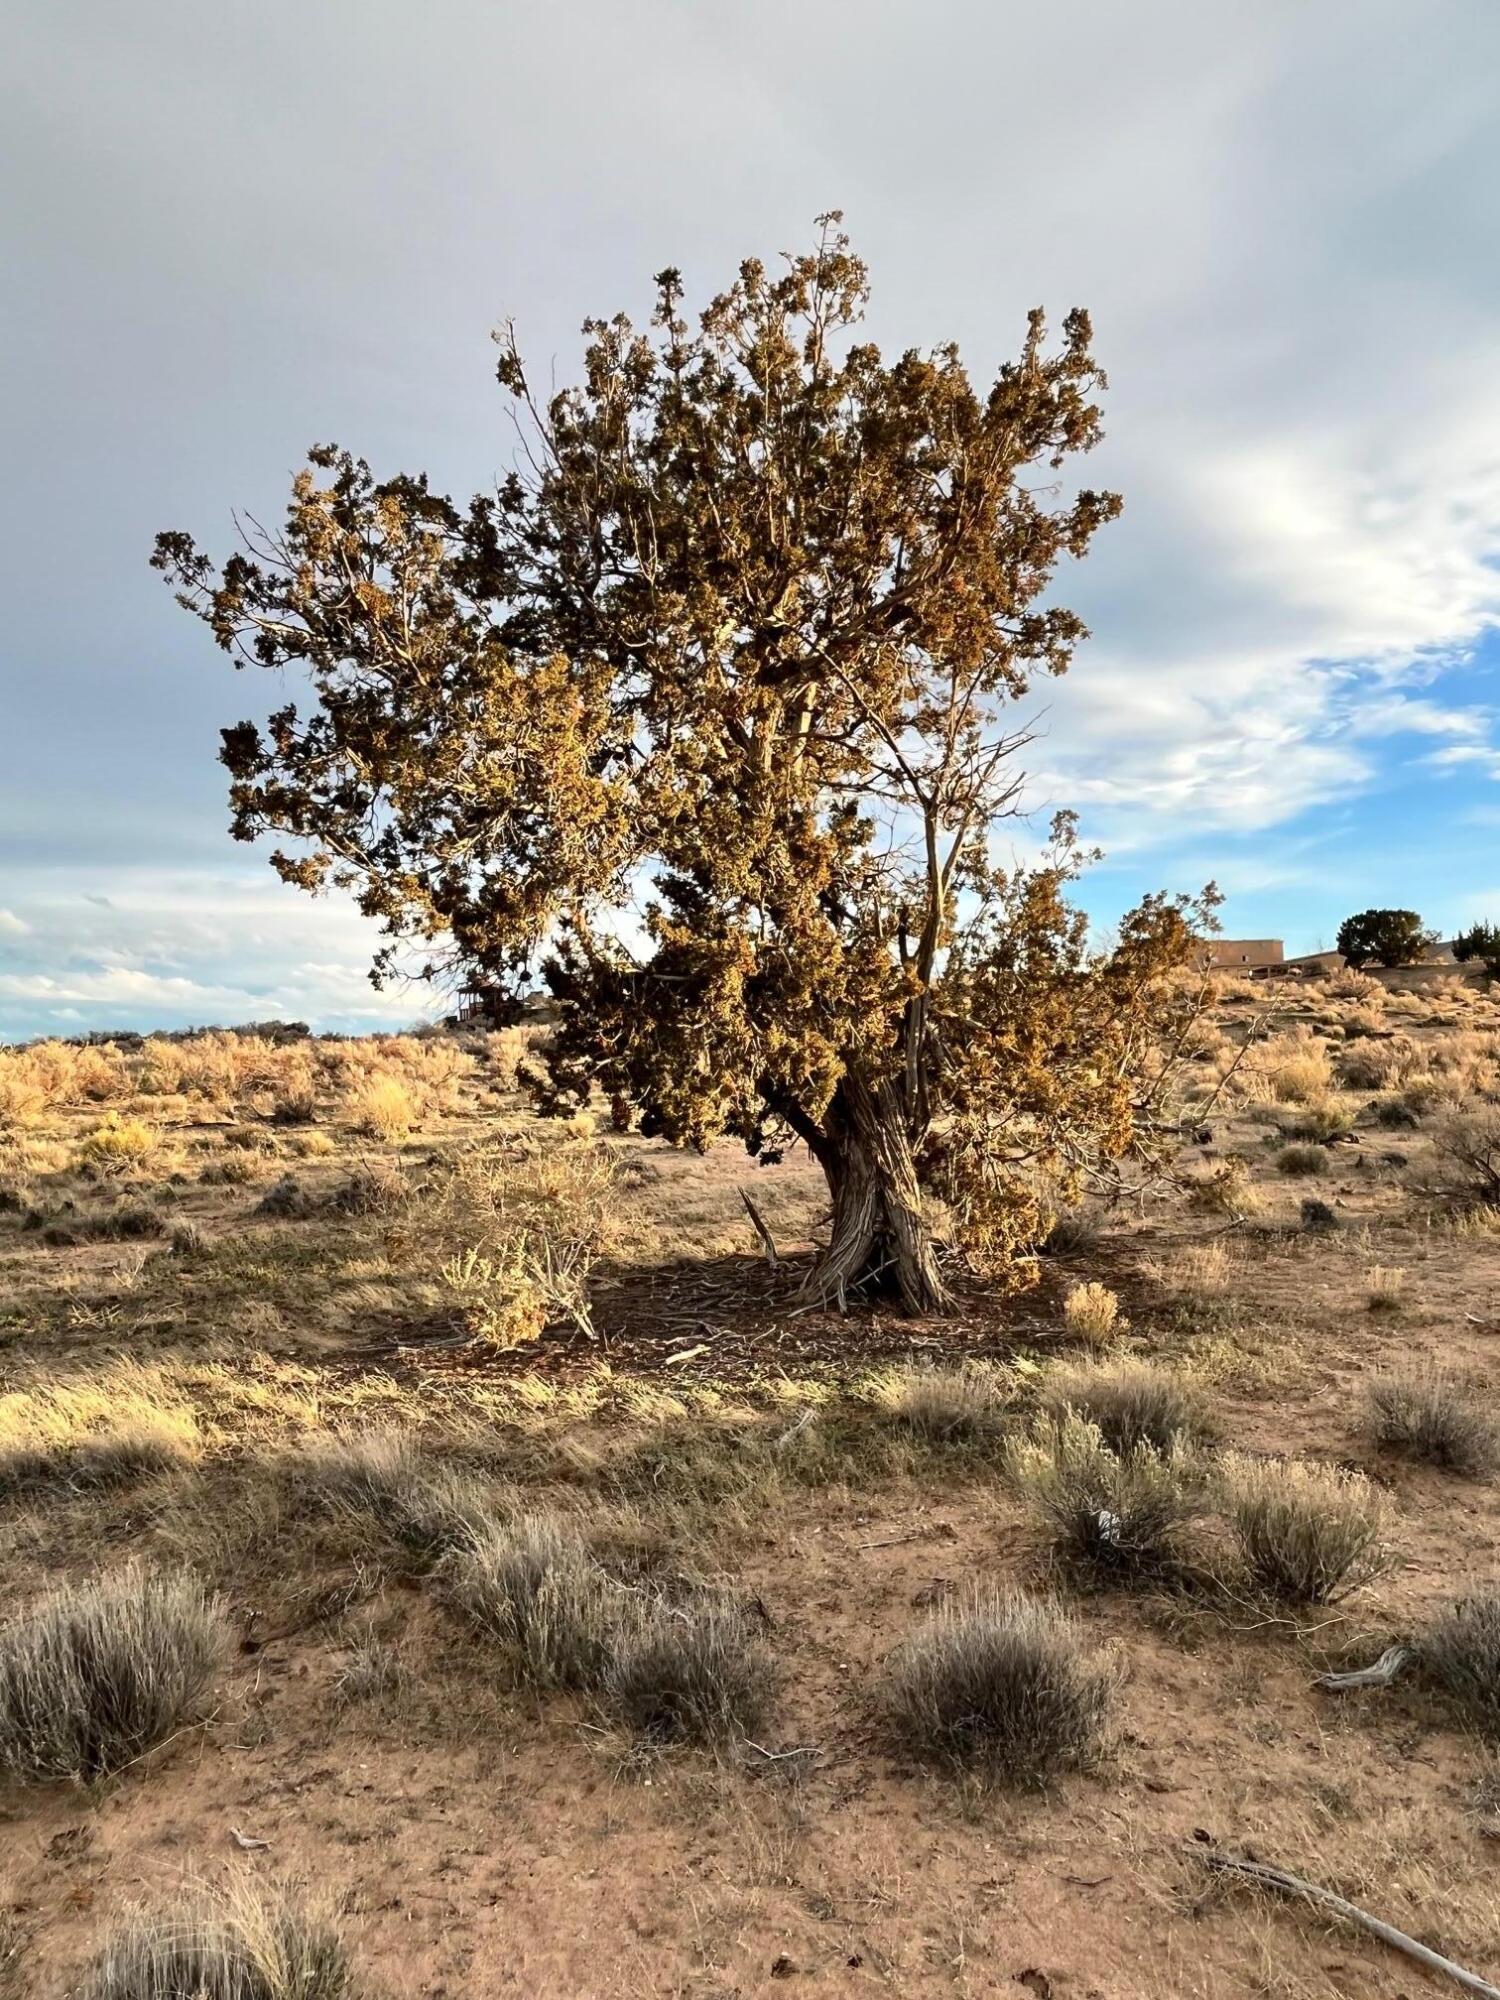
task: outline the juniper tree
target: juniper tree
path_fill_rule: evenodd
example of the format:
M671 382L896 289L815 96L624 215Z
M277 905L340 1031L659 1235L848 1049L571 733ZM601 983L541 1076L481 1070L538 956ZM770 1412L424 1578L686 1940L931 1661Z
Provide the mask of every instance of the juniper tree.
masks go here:
M1085 627L1048 594L1056 569L1120 511L1116 495L1060 482L1101 433L1089 318L1072 311L1055 346L1034 311L1018 356L978 391L952 345L887 359L858 335L868 278L831 215L813 249L772 272L753 259L690 325L678 272L662 271L651 325L588 321L582 382L543 399L506 327L497 371L523 438L513 471L466 507L331 446L312 450L279 531L254 529L219 568L180 533L161 535L154 560L235 660L299 673L312 697L223 732L236 838L290 837L271 862L290 883L347 885L387 933L374 976L420 940L434 976L455 963L515 983L541 969L559 1004L548 1091L556 1107L598 1088L641 1131L700 1148L727 1132L767 1159L800 1140L825 1170L832 1198L832 1240L810 1283L820 1295L883 1288L913 1312L940 1306L946 1293L930 1223L937 1195L970 1262L1004 1280L1022 1279L1045 1204L1075 1194L1085 1173L1146 1143L1143 1115L1159 1085L1168 983L1210 913L1181 899L1147 898L1099 955L1067 893L1082 858L1067 814L1035 866L999 865L996 826L1021 809L1017 710L1037 676L1063 673Z

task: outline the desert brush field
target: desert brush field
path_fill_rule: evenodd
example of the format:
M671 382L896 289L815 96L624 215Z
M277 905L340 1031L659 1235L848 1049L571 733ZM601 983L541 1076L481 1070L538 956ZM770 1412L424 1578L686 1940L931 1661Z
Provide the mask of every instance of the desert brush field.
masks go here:
M1384 1996L1443 1990L1442 1980L1342 1918L1218 1870L1216 1857L1249 1854L1331 1889L1472 1970L1500 1977L1500 1508L1500 999L1462 982L1408 994L1348 974L1322 986L1223 984L1190 1049L1173 1174L1055 1218L1030 1288L999 1302L960 1277L956 1311L922 1322L796 1296L828 1209L822 1174L799 1150L764 1168L727 1143L699 1157L614 1129L604 1112L544 1119L523 1086L541 1026L353 1039L233 1032L0 1051L0 1996L231 1991L253 2000L379 1995L747 1995ZM1388 1685L1324 1687L1400 1647Z

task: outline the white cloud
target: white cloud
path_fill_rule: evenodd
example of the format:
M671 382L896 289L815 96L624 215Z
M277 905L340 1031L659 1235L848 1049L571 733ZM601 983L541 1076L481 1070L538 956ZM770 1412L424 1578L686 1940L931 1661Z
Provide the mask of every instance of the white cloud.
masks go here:
M6 908L0 908L0 934L22 936L29 934L29 926L12 911Z

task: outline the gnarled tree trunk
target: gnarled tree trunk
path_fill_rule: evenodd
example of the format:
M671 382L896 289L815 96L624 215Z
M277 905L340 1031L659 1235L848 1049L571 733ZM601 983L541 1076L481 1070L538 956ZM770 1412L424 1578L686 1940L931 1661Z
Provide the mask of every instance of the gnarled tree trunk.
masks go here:
M912 1316L943 1310L949 1299L925 1219L915 1163L899 1095L888 1083L869 1087L847 1076L834 1097L815 1151L828 1179L833 1205L832 1237L827 1251L806 1280L803 1294L829 1302L853 1295L890 1297Z

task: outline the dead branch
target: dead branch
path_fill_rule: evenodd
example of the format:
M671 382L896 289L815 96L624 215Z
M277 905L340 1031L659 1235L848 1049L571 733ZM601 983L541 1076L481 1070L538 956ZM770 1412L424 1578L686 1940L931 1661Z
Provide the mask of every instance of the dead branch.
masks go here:
M1329 1890L1289 1872L1235 1854L1195 1845L1188 1850L1212 1871L1237 1875L1266 1887L1301 1898L1348 1921L1428 1969L1444 1974L1467 1990L1491 2000L1500 2000L1500 1988Z
M752 1223L764 1246L769 1268L773 1270L778 1269L779 1259L773 1236L757 1204L747 1190L741 1187L739 1191L742 1202Z
M1415 1662L1417 1656L1414 1649L1402 1644L1390 1646L1372 1665L1347 1672L1317 1675L1314 1685L1327 1690L1345 1690L1369 1687L1389 1687L1407 1667Z

